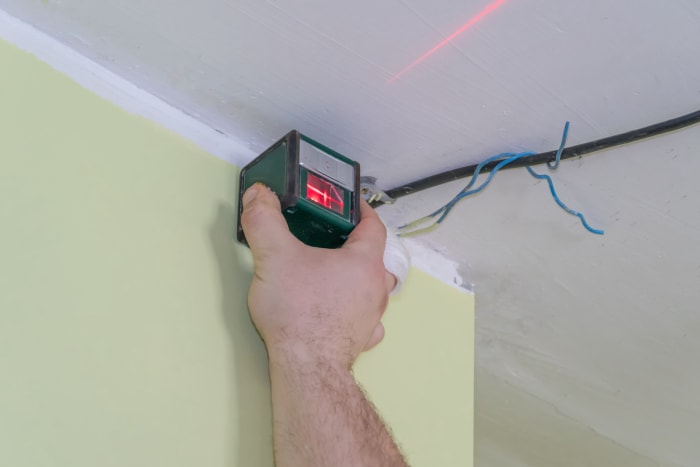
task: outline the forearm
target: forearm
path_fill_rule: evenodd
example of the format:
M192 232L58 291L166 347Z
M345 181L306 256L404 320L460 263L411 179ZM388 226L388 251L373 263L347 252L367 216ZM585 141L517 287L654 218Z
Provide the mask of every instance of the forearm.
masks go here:
M406 463L372 404L368 401L349 370L343 369L319 359L300 358L289 351L270 355L270 374L272 385L273 425L276 467L373 467L407 467Z

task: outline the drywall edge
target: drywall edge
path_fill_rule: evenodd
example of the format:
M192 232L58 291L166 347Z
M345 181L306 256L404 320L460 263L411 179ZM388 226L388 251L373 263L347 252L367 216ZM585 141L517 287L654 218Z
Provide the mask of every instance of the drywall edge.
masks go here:
M0 9L0 38L33 55L58 71L66 75L87 89L131 113L151 120L188 139L206 151L219 158L239 166L252 159L255 154L244 142L229 135L225 135L204 124L93 61L32 26Z
M253 159L256 155L245 142L230 135L223 134L130 82L32 26L0 9L0 38L31 54L87 89L130 113L149 119L184 137L214 156L240 167ZM410 253L413 265L441 281L462 291L470 292L469 288L465 288L461 277L458 272L458 264L414 241L407 241L406 245Z

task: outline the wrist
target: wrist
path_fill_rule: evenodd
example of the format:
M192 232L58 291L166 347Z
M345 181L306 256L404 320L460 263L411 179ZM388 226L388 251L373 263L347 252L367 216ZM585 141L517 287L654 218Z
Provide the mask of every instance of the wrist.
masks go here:
M348 359L333 358L327 352L297 343L292 345L271 345L267 347L270 371L276 370L289 371L302 374L313 372L317 373L350 374L350 364L346 363Z

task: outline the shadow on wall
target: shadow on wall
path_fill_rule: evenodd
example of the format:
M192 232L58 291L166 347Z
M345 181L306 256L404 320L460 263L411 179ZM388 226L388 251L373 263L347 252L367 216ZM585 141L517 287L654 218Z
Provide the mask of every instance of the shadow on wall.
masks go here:
M252 323L247 309L247 294L251 273L245 271L245 264L250 262L246 248L238 243L235 236L236 210L232 205L222 203L218 207L215 219L210 229L211 244L219 267L221 286L221 307L222 317L230 336L232 346L234 369L233 374L230 415L231 433L235 433L237 437L232 443L233 448L231 465L238 467L249 466L274 466L272 439L270 391L266 351L264 345Z
M521 467L526 466L549 467L658 467L659 463L639 453L633 451L598 433L594 429L563 415L552 405L490 374L483 369L476 369L475 417L475 467Z

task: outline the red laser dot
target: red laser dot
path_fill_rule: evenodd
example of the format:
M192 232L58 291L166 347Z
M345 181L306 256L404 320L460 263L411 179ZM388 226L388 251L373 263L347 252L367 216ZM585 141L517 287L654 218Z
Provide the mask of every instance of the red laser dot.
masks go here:
M507 0L497 0L490 4L475 16L468 21L457 30L413 62L389 79L387 83L391 84L404 74L421 63L443 47L452 41L458 36L474 25L503 4Z

